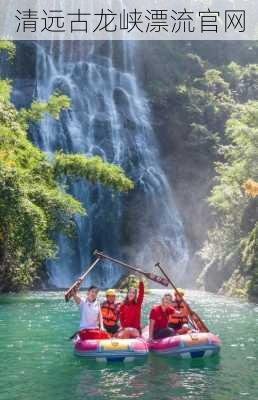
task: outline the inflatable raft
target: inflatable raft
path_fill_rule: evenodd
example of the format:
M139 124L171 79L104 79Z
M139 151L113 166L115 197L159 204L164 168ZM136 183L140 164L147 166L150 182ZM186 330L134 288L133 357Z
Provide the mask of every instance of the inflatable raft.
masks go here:
M182 335L177 335L170 337L149 342L149 350L154 353L161 355L164 355L182 358L188 358L207 357L216 354L220 351L221 342L219 338L215 335L209 332L205 333L195 332L197 333L190 333Z
M80 356L85 357L99 361L126 361L143 360L148 354L148 345L145 340L141 338L133 339L118 339L114 338L110 339L90 339L82 340L78 335L74 342L74 350L76 355Z

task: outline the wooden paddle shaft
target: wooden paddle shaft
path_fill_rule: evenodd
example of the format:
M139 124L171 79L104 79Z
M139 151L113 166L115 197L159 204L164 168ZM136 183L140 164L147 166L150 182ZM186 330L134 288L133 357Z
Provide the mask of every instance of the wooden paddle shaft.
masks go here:
M197 313L192 310L188 304L184 299L180 292L179 292L177 288L166 273L164 269L161 267L160 263L156 263L155 266L157 266L160 270L164 276L168 281L171 285L177 294L186 305L191 315L196 317L199 321L203 327L203 331L209 332L209 330L205 323L202 320ZM196 322L195 320L194 322Z
M180 293L177 288L166 273L164 269L161 266L159 262L154 265L157 266L160 270L164 276L168 281L171 285L175 291L182 300L184 300L182 295Z
M100 258L104 258L110 261L118 264L124 267L140 274L155 282L167 287L169 285L169 281L168 280L161 277L152 273L150 273L143 271L140 269L134 266L132 266L126 263L111 257L103 253L96 250L95 250L94 254L98 257Z
M65 292L65 301L68 302L72 296L74 291L78 290L82 283L90 272L96 265L100 260L99 256L89 267L83 275Z

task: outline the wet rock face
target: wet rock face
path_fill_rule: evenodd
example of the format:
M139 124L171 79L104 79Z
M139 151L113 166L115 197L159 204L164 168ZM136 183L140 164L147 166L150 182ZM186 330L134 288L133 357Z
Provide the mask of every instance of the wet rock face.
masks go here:
M35 78L36 80L36 47L35 43L27 41L16 41L16 55L15 59L13 63L6 62L3 66L3 71L1 71L2 75L12 80L14 84L13 87L12 98L18 108L23 107L29 107L36 89Z
M22 41L16 42L16 61L14 67L14 77L17 79L36 79L36 58L37 46L34 42L28 41L24 42Z
M187 76L201 76L203 72L203 67L197 55L190 57L187 62L186 54L192 49L186 44L175 45L152 43L139 43L137 57L137 70L142 86L147 92L151 103L153 127L162 156L162 165L174 190L176 203L182 217L189 246L191 263L189 266L185 284L193 285L202 269L203 265L201 258L197 254L206 239L208 229L212 226L213 220L207 201L212 185L212 178L214 177L213 160L210 153L210 144L192 140L189 135L190 125L187 121L185 106L177 92L177 86L183 83Z
M15 82L13 89L12 98L15 99L15 103L18 109L21 108L27 108L30 106L32 99L36 89L35 80L31 79L16 79Z
M16 41L16 56L14 61L11 65L8 61L2 66L1 74L13 80L14 82L13 98L17 107L28 107L32 100L32 98L37 96L37 88L35 80L40 78L37 74L37 53L38 43L31 41ZM83 48L78 41L78 46L73 46L73 50L71 41L64 42L64 60L69 59L72 49L74 61L75 59L81 60L83 53L83 58L87 59L87 56L92 52L93 43L89 41L83 42ZM54 59L59 57L58 53L60 49L57 42L40 42L45 45L48 53L52 55ZM69 86L66 81L60 77L55 83L54 88L61 91L65 94L70 95ZM101 41L97 43L98 48L104 53L106 45ZM85 76L87 76L88 67L87 63L84 63Z
M228 258L224 262L215 257L213 258L201 272L198 279L198 285L207 291L216 292L222 291L225 283L229 281L233 277L234 273L237 268L241 263L241 256L238 248L235 251L228 255ZM227 291L224 289L224 293Z

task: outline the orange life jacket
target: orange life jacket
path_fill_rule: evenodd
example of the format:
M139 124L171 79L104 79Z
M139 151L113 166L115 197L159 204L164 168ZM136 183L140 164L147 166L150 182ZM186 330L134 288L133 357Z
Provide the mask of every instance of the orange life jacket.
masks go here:
M102 303L101 307L101 311L104 325L109 327L114 326L118 324L119 314L119 306L121 306L117 303L111 303L107 301L106 301Z
M175 313L170 315L169 314L169 318L168 323L171 324L177 325L181 324L188 323L188 316L189 314L188 309L185 303L186 302L180 301L181 302L174 301L172 304L172 305L175 309L175 310L180 312L180 314Z

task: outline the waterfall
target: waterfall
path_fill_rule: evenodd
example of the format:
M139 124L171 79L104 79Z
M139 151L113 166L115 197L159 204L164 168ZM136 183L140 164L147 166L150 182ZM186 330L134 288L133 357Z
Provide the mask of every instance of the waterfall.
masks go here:
M45 102L54 91L60 90L71 98L72 109L63 113L59 122L47 116L32 134L33 141L51 156L56 151L61 149L69 154L74 152L90 155L100 155L105 160L122 166L126 172L135 182L135 189L128 194L115 194L109 189L83 181L74 183L66 182L71 193L84 204L87 210L87 217L76 217L77 236L73 241L63 237L58 238L59 251L58 258L48 264L50 284L59 287L68 287L90 262L94 248L102 250L113 256L142 265L147 269L152 269L156 261L164 262L173 272L173 276L179 279L184 272L188 257L187 246L182 223L174 202L172 192L167 179L162 169L156 139L152 128L150 107L144 93L137 83L134 67L134 49L135 43L131 42L37 42L36 86L35 97ZM110 263L95 268L90 278L102 287L113 286L124 271Z

